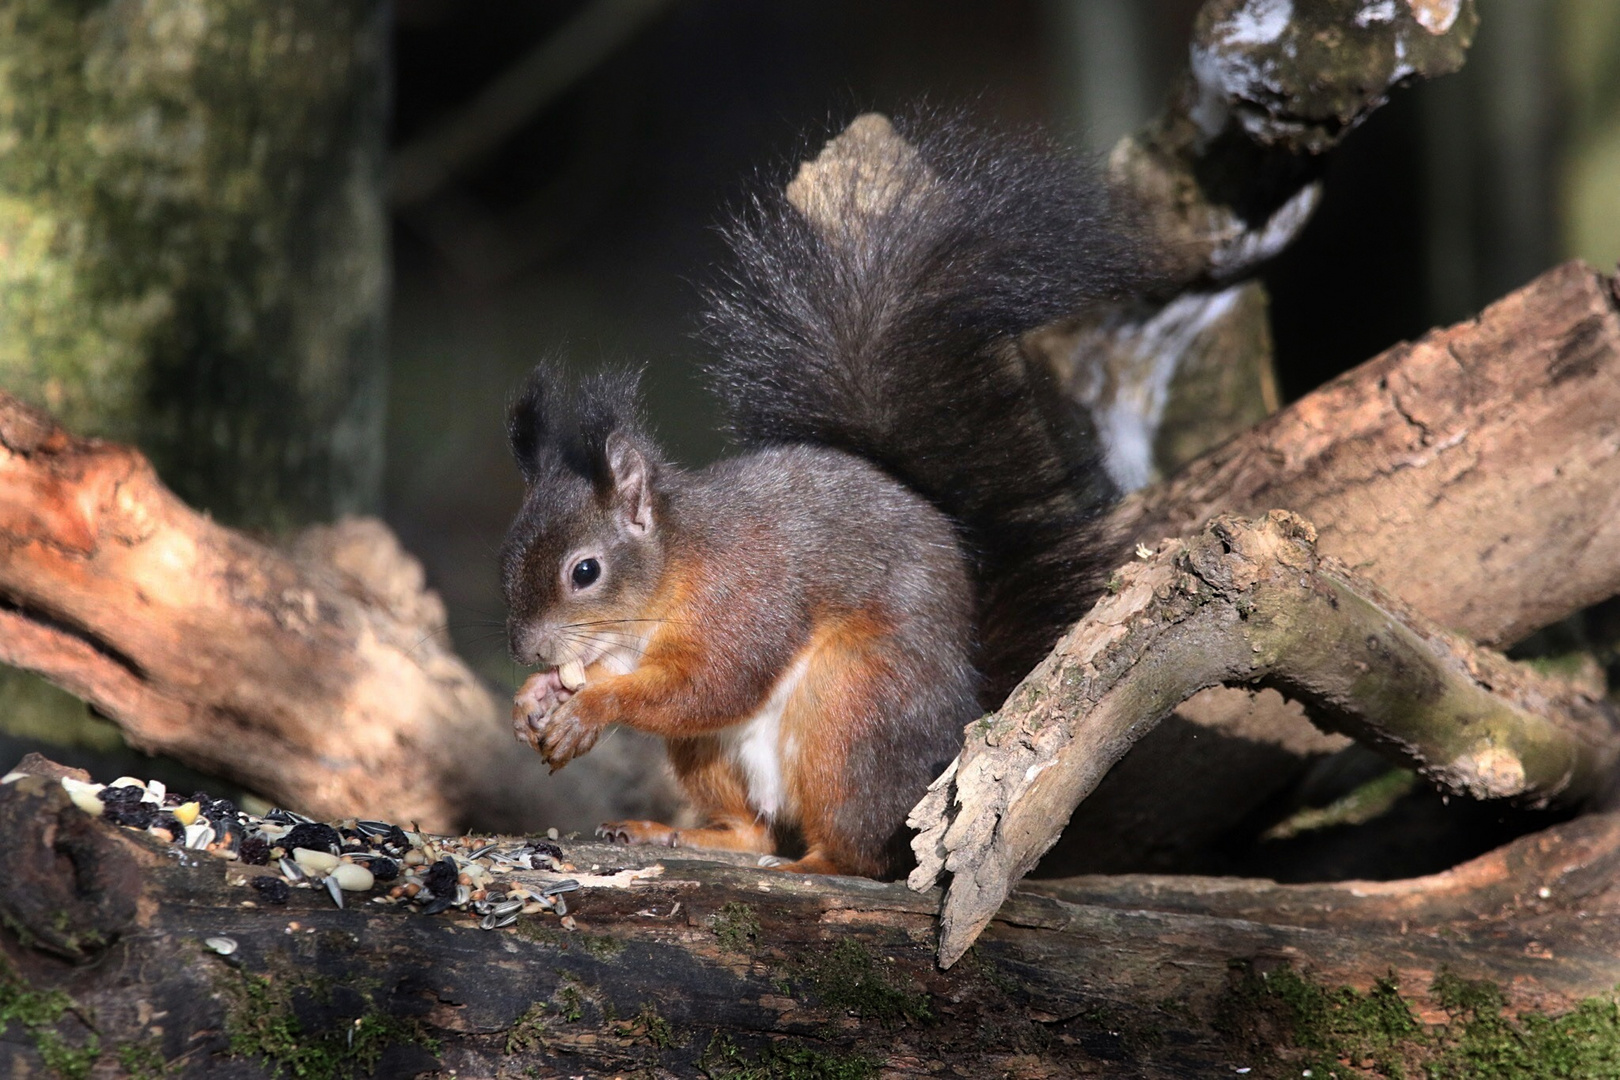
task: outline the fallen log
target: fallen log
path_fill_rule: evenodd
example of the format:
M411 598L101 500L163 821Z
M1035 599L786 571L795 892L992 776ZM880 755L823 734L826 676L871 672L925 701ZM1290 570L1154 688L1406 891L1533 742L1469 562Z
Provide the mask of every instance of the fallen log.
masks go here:
M1068 1076L1107 1070L1136 1076L1291 1075L1319 1060L1377 1053L1416 1066L1459 1060L1468 1031L1457 997L1555 1015L1605 997L1620 978L1620 905L1615 894L1620 818L1593 814L1436 877L1412 882L1284 886L1262 881L1161 877L1091 878L1015 891L966 961L943 973L933 965L933 922L940 895L862 879L784 875L733 857L561 841L561 852L582 887L568 894L572 930L545 912L487 931L477 914L374 903L358 892L339 910L322 889L293 889L281 906L244 882L265 869L178 848L86 814L37 760L32 778L0 785L0 909L12 931L0 937L0 1001L11 1024L0 1044L0 1071L19 1076L57 1070L204 1077L458 1074L462 1076ZM1316 993L1330 1019L1367 999L1402 1020L1400 1042L1364 1048L1341 1031L1325 1050L1289 1002ZM540 886L559 875L515 869L502 880ZM490 837L496 847L528 845L523 838Z
M1323 553L1341 559L1435 621L1485 644L1503 646L1620 592L1620 321L1615 280L1577 261L1554 268L1470 320L1392 347L1189 465L1165 483L1127 497L1111 518L1114 529L1132 544L1191 534L1218 513L1253 515L1284 506L1314 523Z

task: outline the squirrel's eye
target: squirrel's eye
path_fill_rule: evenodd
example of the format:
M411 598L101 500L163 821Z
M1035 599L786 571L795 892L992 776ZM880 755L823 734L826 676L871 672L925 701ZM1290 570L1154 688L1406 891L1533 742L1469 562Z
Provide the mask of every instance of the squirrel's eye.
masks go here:
M596 558L585 558L575 563L570 573L570 578L575 589L584 589L595 583L600 576L601 570L600 564Z

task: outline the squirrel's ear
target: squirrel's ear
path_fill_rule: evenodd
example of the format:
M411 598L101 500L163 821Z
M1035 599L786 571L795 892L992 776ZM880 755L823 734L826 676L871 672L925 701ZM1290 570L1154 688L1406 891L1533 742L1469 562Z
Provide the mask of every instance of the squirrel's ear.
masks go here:
M537 366L508 407L507 432L511 450L526 484L532 484L537 477L539 448L547 435L546 410L546 385L553 377L549 367Z
M652 470L647 458L630 438L616 431L606 442L605 453L612 482L610 498L613 511L620 526L633 536L645 536L654 528Z

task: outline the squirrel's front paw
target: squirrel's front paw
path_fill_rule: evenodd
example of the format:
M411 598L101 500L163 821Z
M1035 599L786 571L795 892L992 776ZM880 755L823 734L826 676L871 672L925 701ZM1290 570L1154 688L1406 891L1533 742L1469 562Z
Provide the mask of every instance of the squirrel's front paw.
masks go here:
M540 754L554 772L561 768L571 760L589 751L595 744L605 725L591 720L580 706L580 701L576 698L564 702L539 723L533 743Z
M520 741L529 743L535 750L543 752L541 739L550 718L561 706L573 696L573 692L563 685L559 672L555 669L534 674L525 681L514 697L512 715L515 736Z

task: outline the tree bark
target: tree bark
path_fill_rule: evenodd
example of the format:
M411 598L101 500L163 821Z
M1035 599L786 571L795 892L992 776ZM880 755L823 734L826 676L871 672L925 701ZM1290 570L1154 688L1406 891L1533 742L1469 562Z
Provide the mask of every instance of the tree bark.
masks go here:
M1437 623L1486 644L1505 646L1620 592L1620 324L1614 280L1575 262L1550 271L1467 322L1397 345L1187 466L1171 480L1127 497L1116 510L1111 525L1126 560L1129 546L1194 533L1215 514L1257 515L1277 506L1293 510L1317 527L1320 547ZM1081 804L1071 839L1052 855L1061 872L1185 868L1208 853L1212 841L1294 786L1310 762L1337 747L1306 730L1301 712L1269 694L1245 703L1246 690L1210 691L1180 709L1174 724L1152 734L1098 792L1098 805Z
M568 893L572 931L550 914L523 915L509 928L483 932L477 915L372 904L356 893L340 911L322 890L293 890L286 906L272 906L244 880L267 870L198 854L181 860L150 836L86 816L55 781L40 775L0 787L0 909L12 931L0 936L0 997L13 1007L0 1061L6 1075L36 1075L71 1051L109 1077L116 1061L186 1078L365 1073L396 1078L452 1070L461 1076L1070 1076L1103 1072L1137 1076L1300 1075L1302 1033L1280 1023L1265 987L1287 969L1323 992L1394 978L1411 1030L1394 1053L1411 1067L1445 1059L1443 994L1435 979L1488 980L1511 1009L1562 1013L1620 982L1615 867L1620 858L1620 818L1595 814L1433 878L1413 882L1283 886L1261 881L1162 877L1080 879L1014 892L967 961L944 973L933 967L933 923L940 895L855 878L803 878L745 865L745 859L562 841L580 890ZM502 879L539 888L560 875L518 870Z
M1249 515L1284 506L1314 522L1323 553L1339 558L1439 623L1486 644L1504 646L1620 591L1620 325L1615 281L1576 261L1555 268L1470 320L1391 348L1194 463L1163 485L1127 498L1112 517L1114 526L1128 543L1189 534L1219 512Z
M1541 678L1440 629L1332 559L1318 559L1311 526L1284 510L1256 523L1218 517L1196 540L1168 542L1155 556L1120 570L1106 595L994 714L969 727L965 749L911 815L918 866L910 884L924 890L951 873L941 920L940 962L947 967L960 959L1018 881L1056 841L1073 811L1144 732L1193 694L1215 685L1269 685L1303 702L1317 723L1348 733L1414 767L1441 788L1475 799L1515 798L1532 803L1581 802L1607 792L1620 750L1620 723L1608 703L1563 683Z
M183 499L237 526L283 528L376 509L380 497L387 264L383 186L386 137L388 20L386 5L372 0L338 6L300 0L270 7L232 0L201 7L176 0L59 5L45 0L17 0L0 12L0 243L6 266L0 296L0 380L8 390L54 412L76 430L138 442Z
M43 674L115 719L135 747L165 753L277 800L322 814L383 813L448 829L466 819L474 791L490 792L475 776L515 756L496 702L450 650L439 601L421 590L421 570L379 525L341 524L323 545L328 558L296 561L192 511L160 484L147 461L127 447L70 437L43 415L0 393L0 649L0 660Z
M1242 431L1277 406L1265 288L1250 275L1293 242L1321 202L1327 154L1406 82L1443 76L1462 67L1478 21L1472 3L1396 4L1381 13L1346 0L1267 6L1245 0L1212 0L1201 7L1193 25L1189 67L1162 114L1143 130L1118 142L1109 159L1109 178L1139 218L1159 257L1160 286L1149 299L1102 310L1035 336L1029 344L1053 365L1069 395L1088 409L1109 438L1107 468L1126 491L1169 475L1194 456Z

